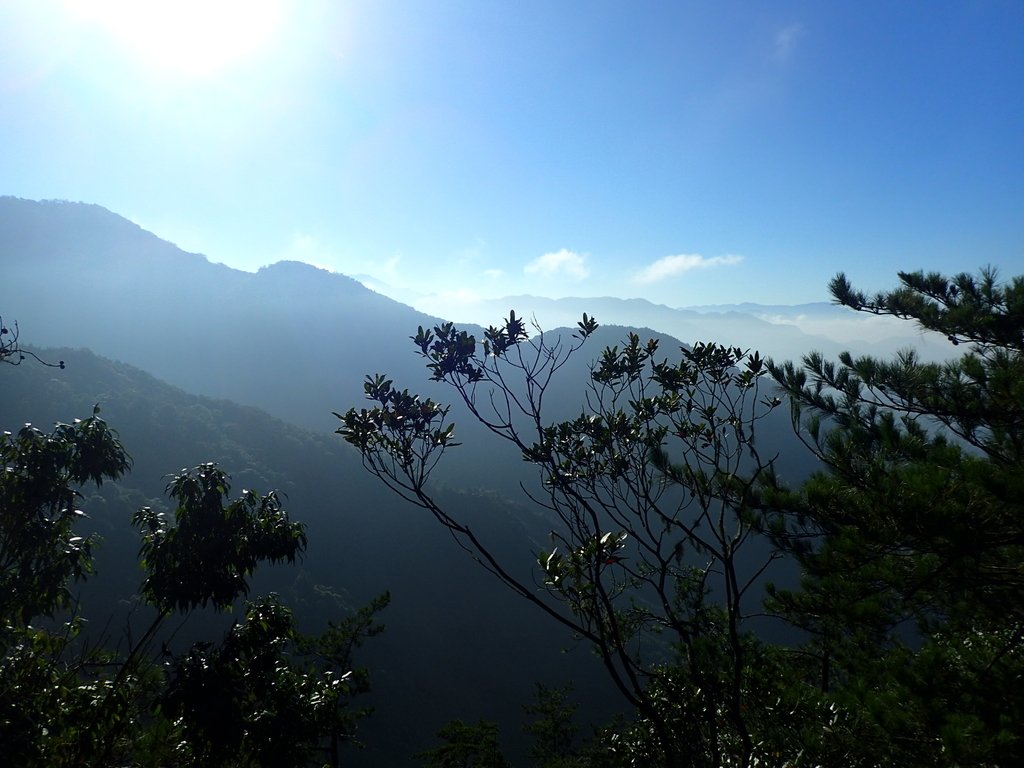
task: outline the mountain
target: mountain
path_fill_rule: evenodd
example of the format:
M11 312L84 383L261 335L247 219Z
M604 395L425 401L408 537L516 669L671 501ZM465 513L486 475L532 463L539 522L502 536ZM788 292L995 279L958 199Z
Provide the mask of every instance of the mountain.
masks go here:
M0 197L0 261L4 269L3 313L31 331L31 341L37 345L83 347L137 366L188 391L257 406L282 419L318 431L332 430L337 423L330 414L358 403L365 374L382 372L431 396L440 392L428 383L408 338L418 326L430 327L440 320L366 288L357 280L298 262L281 262L251 273L233 269L180 249L100 206L61 202L39 202ZM883 355L912 344L926 357L940 357L950 349L889 318L864 317L827 305L804 305L784 315L783 308L736 305L744 311L698 311L672 308L638 299L590 298L542 299L528 295L476 302L471 312L454 303L431 307L446 319L466 324L470 333L500 321L512 309L525 318L535 316L544 328L573 327L585 311L604 325L651 329L686 342L711 340L757 350L780 359L797 359L814 348L832 357L843 348ZM821 334L827 331L841 340L837 342Z
M201 255L186 253L100 206L3 198L0 202L0 262L4 267L3 312L29 330L35 345L84 347L132 364L188 391L256 406L293 423L322 431L335 427L331 411L343 409L361 388L364 375L393 365L393 340L406 339L412 329L438 321L366 289L350 278L296 262L281 262L252 274L212 263Z
M97 401L137 461L130 481L96 503L113 552L134 554L131 533L122 533L135 504L159 504L166 472L216 459L235 477L236 487L281 488L294 515L310 524L310 550L300 572L274 572L273 587L303 604L307 620L323 619L339 606L322 596L337 593L346 607L388 588L394 600L383 619L390 629L365 647L379 714L368 724L366 765L401 764L450 717L516 722L536 680L555 685L574 680L583 704L582 719L602 720L620 702L585 649L559 653L571 640L529 606L509 595L470 561L423 511L401 504L363 471L356 455L329 433L338 425L331 413L363 404L364 375L385 372L402 386L449 403L452 393L430 383L408 336L440 320L370 291L353 279L296 262L281 262L249 274L183 251L99 206L2 198L0 202L0 257L4 280L0 306L6 322L19 321L23 344L91 350L118 363L67 348L40 353L67 362L67 370L3 366L2 428L32 420L42 425L87 414ZM450 452L438 474L444 501L469 519L502 558L528 572L550 526L534 505L520 503L519 482L536 482L536 470L488 435L456 404L452 411L463 447ZM767 338L803 339L799 332L729 313L708 326L706 316L634 301L576 299L554 304L571 328L584 310L606 323L561 373L546 399L552 420L579 415L586 391L588 363L634 328L685 321L678 336L658 333L666 356L686 340L723 337L707 332L760 327ZM780 454L784 476L801 477L811 468L780 408L762 430ZM136 588L135 570L102 563L124 597ZM493 314L488 324L507 314L512 304Z
M40 202L0 197L0 262L4 263L6 289L0 309L8 319L18 319L34 344L89 348L105 356L134 365L189 392L258 407L276 417L325 434L339 424L331 414L364 404L363 384L366 374L385 373L398 385L448 404L453 393L429 380L409 337L420 326L429 327L441 321L365 288L356 280L297 262L281 262L249 274L186 252L99 206L62 202ZM544 325L573 327L584 311L606 324L561 374L548 401L550 419L576 417L585 399L588 365L605 345L619 344L631 328L658 329L665 355L671 355L685 341L708 339L756 347L759 333L767 339L789 339L803 355L810 345L798 330L754 320L735 313L712 317L679 311L640 300L566 299L529 306L532 297L517 297L504 305L497 302L486 324L496 323L512 308L556 313ZM461 489L481 486L518 500L520 483L534 481L535 474L508 445L499 444L456 401L451 412L460 439L468 448L452 452L434 476ZM769 430L785 458L803 455L783 414L777 413ZM805 459L788 469L794 474L806 473ZM479 334L480 327L468 325L465 330ZM676 334L662 330L675 322Z
M777 360L798 360L813 349L833 358L841 351L886 356L909 346L915 347L925 359L942 359L955 351L942 336L921 333L904 321L859 313L824 302L795 305L759 305L750 303L677 308L652 303L646 300L605 297L551 299L528 295L460 302L449 298L425 297L414 301L414 306L428 312L447 312L448 319L485 326L496 323L513 308L521 317L534 318L542 328L573 327L585 312L604 324L648 328L689 343L712 341L758 351Z
M142 575L137 563L139 539L128 523L139 506L166 508L164 490L169 474L213 459L232 475L234 491L280 489L291 516L307 524L309 547L299 566L279 566L258 572L252 596L276 590L295 609L304 630L315 632L387 589L393 602L380 618L388 629L362 647L356 661L370 670L372 689L367 701L377 710L360 731L367 749L349 754L350 765L407 765L411 754L430 745L437 729L450 718L488 718L506 723L511 753L518 750L520 705L531 700L537 680L558 686L574 680L583 704L582 717L605 720L619 700L585 648L562 652L572 641L531 607L501 589L491 577L452 548L449 537L428 515L401 502L361 470L357 457L339 440L289 425L257 409L186 393L133 367L80 350L62 349L45 353L65 360L65 371L27 363L18 367L0 364L0 428L17 429L26 421L46 430L56 421L88 416L97 403L133 458L132 473L99 489L86 488L82 506L104 541L97 553L98 574L86 583L84 613L96 628L107 627L104 614L111 614L111 642L117 641ZM478 525L504 559L529 567L546 530L537 514L494 497L440 492L445 503ZM205 615L192 618L177 639L218 638L226 620Z
M837 312L842 313L847 311L832 303L823 301L789 305L768 305L751 302L745 302L730 304L700 305L691 305L677 309L705 313L714 313L735 312L754 315L768 314L831 315Z
M737 304L692 306L682 309L715 316L725 313L740 313L775 325L792 326L806 333L829 339L834 344L855 352L886 356L908 347L914 347L924 359L943 360L955 355L956 351L942 335L921 331L905 320L855 311L829 302L817 302L792 305L768 305L746 302Z
M232 269L178 248L100 206L61 202L39 202L0 197L0 260L5 268L4 316L18 321L34 345L83 347L138 367L189 392L255 406L296 425L326 433L338 425L331 413L362 404L364 376L384 372L401 386L446 403L452 394L429 380L409 338L418 326L430 327L441 321L367 289L354 279L298 262L280 262L253 273ZM665 338L663 348L668 355L684 340L713 339L752 347L761 336L788 340L804 353L810 345L799 331L733 315L710 320L698 313L684 313L640 300L568 299L531 305L532 297L516 297L503 304L496 302L486 324L496 323L520 302L528 310L549 312L547 328L572 327L585 311L606 325L564 374L565 387L551 418L568 418L579 413L588 363L605 344L618 344L631 328L656 328ZM488 474L492 453L465 451L441 468L438 478L463 487ZM457 402L451 412L464 442L493 442ZM504 464L515 468L492 481L512 495L528 471L512 452ZM468 332L480 334L479 326L467 325ZM663 329L674 324L676 334Z

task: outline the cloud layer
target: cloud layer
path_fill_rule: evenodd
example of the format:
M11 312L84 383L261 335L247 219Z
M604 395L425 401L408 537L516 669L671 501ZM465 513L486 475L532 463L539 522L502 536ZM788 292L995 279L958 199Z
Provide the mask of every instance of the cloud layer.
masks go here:
M664 257L652 263L634 275L634 282L646 284L655 282L681 274L694 269L700 269L739 263L743 257L738 255L730 255L710 257L706 257L699 254L679 254Z
M590 272L585 262L585 256L563 248L556 252L547 253L525 265L524 272L529 275L537 274L547 277L553 276L560 273L578 280L586 279Z

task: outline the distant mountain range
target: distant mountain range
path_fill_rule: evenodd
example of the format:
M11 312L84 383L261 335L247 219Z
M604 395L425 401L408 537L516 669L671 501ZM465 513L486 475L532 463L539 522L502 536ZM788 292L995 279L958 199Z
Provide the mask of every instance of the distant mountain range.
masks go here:
M385 372L401 386L447 401L450 394L430 382L409 338L419 326L429 327L441 320L371 291L352 278L297 262L280 262L251 273L233 269L180 249L99 206L62 202L38 202L0 197L0 252L5 288L0 311L19 322L33 345L82 347L140 368L189 392L258 407L279 418L322 433L335 430L338 421L330 414L361 403L365 375ZM772 324L740 313L705 314L655 305L642 300L578 299L550 300L526 296L488 302L486 324L496 323L513 308L522 316L537 315L546 328L573 327L585 311L607 326L592 343L594 351L580 355L573 380L586 374L586 361L596 356L601 345L619 343L628 328L647 328L664 336L667 355L684 341L715 340L794 357L816 348L830 351L827 340L808 336L793 326ZM450 481L483 476L475 454L446 477ZM456 407L453 414L465 439L484 434ZM512 472L505 480L514 490L520 478ZM466 330L479 334L481 329L469 323Z
M640 299L621 299L608 297L549 299L526 295L520 295L491 300L482 300L474 305L475 314L461 319L480 323L485 313L494 324L511 309L524 316L534 318L544 328L573 327L585 312L604 324L648 329L674 337L684 342L710 341L759 350L779 358L798 356L812 349L830 349L836 345L824 337L809 335L793 325L771 323L747 313L733 312L700 312L688 309L675 309ZM420 302L419 306L431 306L430 302Z
M117 485L124 491L96 503L110 512L103 524L114 541L122 541L132 503L159 503L164 475L187 465L217 459L235 476L237 485L287 490L294 516L308 521L314 536L301 575L281 575L276 587L325 610L309 593L319 583L355 600L391 588L394 601L383 618L390 631L366 646L382 717L368 731L387 743L367 751L364 765L399 764L449 717L516 719L536 680L558 686L575 677L589 716L604 716L611 710L603 679L586 651L560 656L556 650L572 641L478 570L420 510L401 505L363 472L355 454L330 434L338 425L331 413L362 405L364 375L385 372L399 385L448 402L451 394L431 384L409 338L420 325L433 326L446 311L426 312L401 304L349 277L295 262L281 262L249 274L184 251L97 205L0 198L0 310L6 323L18 322L26 345L63 348L43 355L67 360L67 370L3 366L2 429L86 415L97 401L137 461L132 478ZM716 340L794 358L814 348L834 352L839 344L798 324L804 316L815 329L842 311L828 305L675 309L636 299L547 299L521 296L479 303L473 317L451 316L451 320L495 324L510 311L537 318L546 328L573 327L584 311L606 325L552 390L553 419L578 415L589 361L632 329L653 329L667 355L685 341ZM478 532L526 570L548 527L536 508L518 502L517 483L536 479L531 467L498 446L454 406L459 438L467 447L453 451L441 478L451 499L476 521ZM792 476L808 469L783 413L764 433L772 436ZM117 571L128 590L136 586L129 571ZM870 342L871 351L885 352L888 342ZM410 744L386 736L408 731Z
M180 249L99 206L2 198L0 202L0 259L4 274L3 316L18 320L33 345L86 347L138 367L191 392L255 405L293 423L321 431L334 429L333 411L344 407L361 392L364 374L393 367L394 352L416 327L438 321L366 289L353 279L297 262L281 262L252 273L232 269ZM414 360L409 353L400 359L411 370Z
M638 298L578 297L554 299L528 295L517 295L493 299L462 300L448 296L422 296L411 299L413 306L428 313L441 314L453 320L481 325L494 324L512 308L521 316L535 319L542 328L574 327L584 311L604 324L651 329L687 342L712 341L759 351L776 359L799 359L813 349L832 356L847 349L857 354L890 355L900 349L913 345L925 359L941 359L955 350L940 336L923 334L910 324L896 319L859 313L825 302L790 305L766 305L746 303L675 308ZM374 290L391 296L388 287L371 280L366 283Z
M605 324L648 328L688 342L713 340L748 349L756 349L777 359L799 359L809 351L816 350L832 356L841 351L885 356L913 346L924 359L941 360L957 352L942 336L922 332L911 324L897 319L858 313L828 301L813 302L789 305L745 302L672 307L637 298L589 297L546 298L533 295L516 295L492 299L437 296L397 288L369 275L360 274L351 276L371 290L424 312L445 317L451 320L485 326L495 323L513 308L520 316L535 318L542 328L573 327L584 311Z
M299 564L258 570L252 597L275 590L294 608L304 630L316 633L385 590L391 590L392 604L380 617L388 630L362 647L356 661L371 670L372 692L356 706L374 705L376 713L360 730L367 749L350 753L346 765L405 765L413 753L430 745L437 729L450 718L486 718L515 724L522 716L520 705L532 700L535 681L561 686L574 678L585 702L584 717L608 718L618 700L586 649L562 653L571 640L539 618L537 610L497 588L496 582L454 548L447 534L420 510L407 506L360 469L357 456L341 440L294 427L253 408L189 394L138 369L82 350L60 349L52 352L68 365L61 371L30 363L17 367L0 364L0 428L16 429L28 421L46 430L55 422L88 416L97 402L134 460L131 474L97 488L85 487L81 506L104 541L97 551L97 574L86 583L84 611L94 632L108 631L118 641L130 600L143 577L137 563L139 538L128 522L141 505L168 510L164 489L170 474L205 461L216 461L232 476L234 492L279 490L290 515L308 526L309 548ZM502 557L529 569L533 550L545 539L544 522L526 507L503 504L498 498L441 492L441 498L493 540ZM179 641L215 640L239 611L227 617L195 616L176 636ZM118 616L107 626L106 613Z
M744 302L733 304L695 305L679 308L703 313L712 312L716 313L733 312L755 315L765 314L769 315L782 314L818 314L831 315L837 313L845 313L846 311L832 303L823 301L789 305L767 305L749 302Z

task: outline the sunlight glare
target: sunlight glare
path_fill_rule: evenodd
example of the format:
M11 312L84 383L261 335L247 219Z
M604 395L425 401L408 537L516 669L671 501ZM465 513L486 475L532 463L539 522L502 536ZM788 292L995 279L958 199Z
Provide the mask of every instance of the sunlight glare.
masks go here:
M256 54L267 46L281 21L283 2L279 0L119 0L68 0L69 9L81 19L98 26L141 63L162 72L193 76L209 76Z

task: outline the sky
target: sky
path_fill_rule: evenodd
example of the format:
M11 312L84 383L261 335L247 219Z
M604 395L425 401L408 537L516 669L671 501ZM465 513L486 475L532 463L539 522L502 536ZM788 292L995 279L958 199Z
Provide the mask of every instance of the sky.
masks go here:
M744 2L515 0L265 0L0 0L0 195L96 203L209 260L250 271L286 258L347 274L370 276L403 295L426 294L454 303L510 295L638 297L673 306L751 302L774 304L828 300L826 283L838 270L869 291L894 286L897 270L971 271L992 264L1005 275L1024 274L1024 4L1018 0L962 2Z

